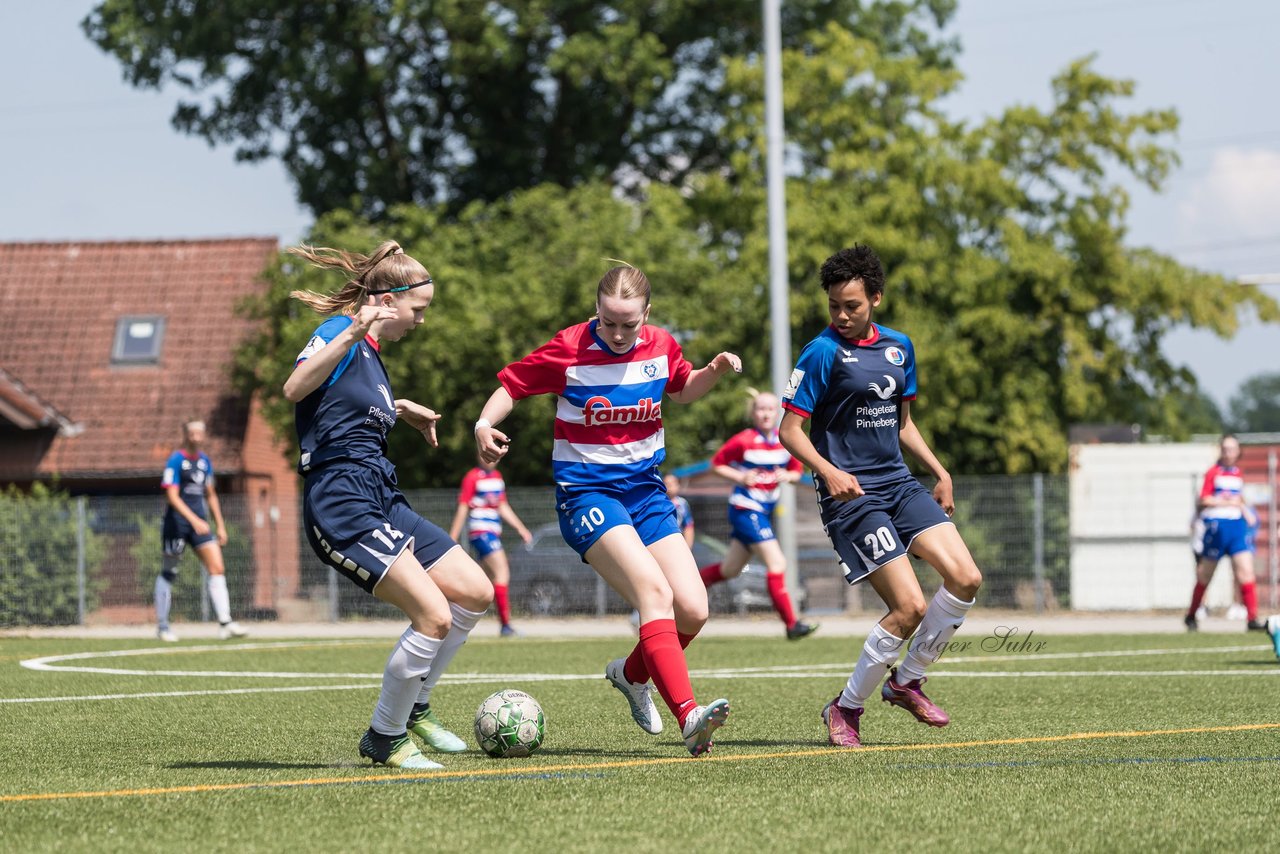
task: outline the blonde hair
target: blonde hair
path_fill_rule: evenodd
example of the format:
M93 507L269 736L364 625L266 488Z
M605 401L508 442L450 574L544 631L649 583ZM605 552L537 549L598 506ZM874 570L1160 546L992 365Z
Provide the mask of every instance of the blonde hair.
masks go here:
M599 282L597 290L597 304L605 296L623 299L643 298L646 307L650 304L651 294L650 282L642 271L626 262L615 259L605 259L621 265L609 270Z
M289 247L286 252L301 258L318 268L340 270L353 277L334 294L323 294L308 290L295 290L289 295L321 314L353 314L364 304L370 292L382 291L413 285L430 278L426 268L419 262L405 253L398 243L389 240L381 243L369 256L326 247L303 246Z
M757 390L753 387L748 387L744 390L748 397L745 409L745 414L746 420L750 423L754 423L754 409L760 397L766 395L777 399L776 395L771 392Z

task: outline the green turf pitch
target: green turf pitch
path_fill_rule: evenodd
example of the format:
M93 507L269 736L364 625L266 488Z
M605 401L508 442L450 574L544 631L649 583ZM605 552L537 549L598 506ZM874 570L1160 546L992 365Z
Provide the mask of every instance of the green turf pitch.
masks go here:
M709 758L690 760L664 707L665 733L648 737L631 720L624 700L602 677L605 662L628 649L624 640L472 640L434 696L438 716L473 746L466 754L438 757L446 772L405 774L359 761L356 742L368 721L391 639L186 643L141 655L62 659L48 666L141 671L117 673L27 669L19 662L51 656L157 647L154 641L0 639L0 849L7 851L761 851L950 850L973 851L1273 850L1280 825L1280 666L1262 637L1238 635L1041 637L1039 647L954 650L935 667L926 691L953 715L950 727L932 730L875 697L862 721L866 751L827 748L818 712L843 684L862 641L818 636L799 643L754 638L701 640L689 653L699 700L729 697L733 711ZM548 716L545 746L529 760L492 760L475 749L471 718L482 699L502 686L524 689L540 701Z

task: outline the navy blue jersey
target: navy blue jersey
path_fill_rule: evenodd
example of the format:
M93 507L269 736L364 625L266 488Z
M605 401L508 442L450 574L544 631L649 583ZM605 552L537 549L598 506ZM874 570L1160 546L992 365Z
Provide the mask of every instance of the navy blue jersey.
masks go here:
M203 519L207 516L206 497L206 487L212 487L214 480L213 469L209 457L201 451L193 458L181 450L176 450L168 458L162 477L162 488L177 487L179 495L184 503L198 516ZM167 510L174 513L173 508L169 506Z
M901 402L916 398L916 372L913 346L907 336L891 329L873 324L870 337L860 341L847 341L831 326L813 340L803 350L782 397L785 409L811 419L810 437L817 451L837 468L856 476L863 489L911 477L900 449ZM829 499L819 476L815 478L822 504Z
M394 469L386 459L387 444L386 435L396 421L396 412L389 378L380 359L376 342L367 337L351 348L322 385L295 406L295 421L301 453L298 471L304 474L321 465L338 460L351 460L375 465L393 473ZM340 317L327 320L316 329L310 341L297 358L298 364L318 352L351 325L352 317Z

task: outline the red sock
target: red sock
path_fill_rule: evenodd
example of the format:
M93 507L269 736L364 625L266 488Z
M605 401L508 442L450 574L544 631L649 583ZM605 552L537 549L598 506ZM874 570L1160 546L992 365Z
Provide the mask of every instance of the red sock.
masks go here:
M769 593L775 609L784 622L787 628L791 628L796 622L791 600L785 586L785 576L781 573L769 573L766 577Z
M1191 603L1188 612L1188 616L1194 617L1201 604L1208 584L1197 581L1194 588Z
M624 664L623 674L626 679L634 684L644 684L650 680L650 671L645 663L641 645L638 642ZM686 650L696 635L685 634L676 630L681 648Z
M672 714L682 727L689 713L696 705L683 650L680 645L674 619L652 620L640 626L639 634L644 660L656 687Z
M1247 620L1254 621L1257 619L1257 594L1255 582L1240 584L1241 599L1246 609L1247 616Z
M699 573L704 584L708 588L714 584L724 580L721 570L722 563L715 563L702 568Z
M509 625L510 621L510 613L508 591L508 585L504 585L494 584L494 599L500 623L504 626Z

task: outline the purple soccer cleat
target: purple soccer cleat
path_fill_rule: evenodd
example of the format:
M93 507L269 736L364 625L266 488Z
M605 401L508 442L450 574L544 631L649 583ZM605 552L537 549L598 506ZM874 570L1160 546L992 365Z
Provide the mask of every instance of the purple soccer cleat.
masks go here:
M950 721L949 715L926 696L921 689L923 684L927 679L923 677L901 685L896 682L897 667L891 669L890 676L881 688L882 700L903 708L910 712L921 722L934 727L945 727Z
M849 709L839 706L838 702L840 698L838 696L825 706L822 712L822 718L828 729L829 742L834 746L845 747L862 747L860 738L859 725L860 718L863 713L864 708Z

